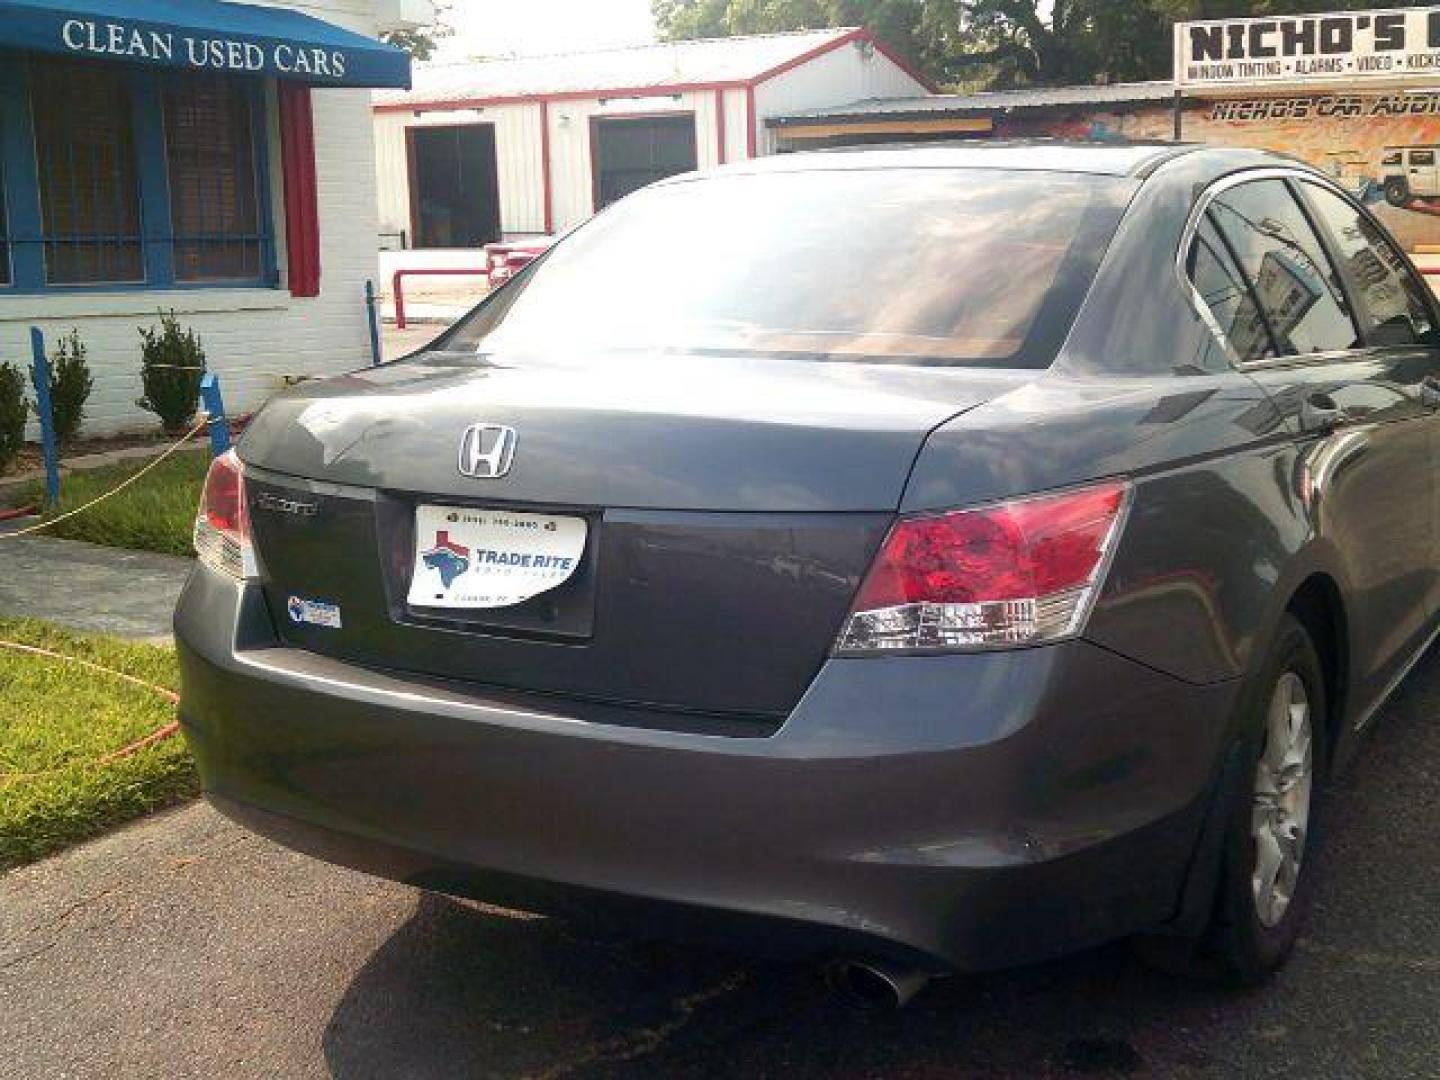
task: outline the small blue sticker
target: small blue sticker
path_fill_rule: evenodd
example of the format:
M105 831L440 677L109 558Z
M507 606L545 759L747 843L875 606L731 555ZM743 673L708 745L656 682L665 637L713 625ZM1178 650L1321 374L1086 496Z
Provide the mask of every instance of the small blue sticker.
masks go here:
M296 623L304 623L339 630L342 626L340 609L338 605L322 601L307 599L291 595L288 599L287 608L290 619Z

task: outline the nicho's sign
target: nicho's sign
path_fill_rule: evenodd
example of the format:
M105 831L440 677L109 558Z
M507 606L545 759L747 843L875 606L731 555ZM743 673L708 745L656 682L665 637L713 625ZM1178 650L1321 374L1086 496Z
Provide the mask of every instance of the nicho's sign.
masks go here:
M1319 81L1355 81L1440 77L1440 5L1400 9L1181 23L1175 26L1175 81L1179 87Z

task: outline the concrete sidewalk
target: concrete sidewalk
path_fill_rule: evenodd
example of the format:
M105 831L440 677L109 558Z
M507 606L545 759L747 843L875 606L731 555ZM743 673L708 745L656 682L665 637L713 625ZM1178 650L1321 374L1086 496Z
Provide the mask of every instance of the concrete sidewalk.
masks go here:
M386 323L383 328L382 346L384 359L388 361L396 360L413 352L429 344L444 330L445 326L428 323L414 323L404 330L397 329L393 323Z
M168 643L171 638L171 615L192 563L191 559L101 546L42 535L0 536L0 615L37 617L83 631Z

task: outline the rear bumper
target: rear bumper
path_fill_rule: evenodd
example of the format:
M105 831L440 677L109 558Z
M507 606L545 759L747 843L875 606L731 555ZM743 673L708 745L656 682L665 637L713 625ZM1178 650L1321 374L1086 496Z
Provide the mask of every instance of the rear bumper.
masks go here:
M175 617L183 680L181 717L211 799L225 812L299 850L415 884L525 908L587 917L662 934L715 932L733 944L788 951L869 953L933 968L985 969L1026 962L1160 925L1174 916L1205 813L1236 685L1185 685L1087 643L955 657L831 660L778 732L767 739L712 736L584 721L557 699L478 696L472 689L431 687L274 644L260 592L198 568L188 583Z

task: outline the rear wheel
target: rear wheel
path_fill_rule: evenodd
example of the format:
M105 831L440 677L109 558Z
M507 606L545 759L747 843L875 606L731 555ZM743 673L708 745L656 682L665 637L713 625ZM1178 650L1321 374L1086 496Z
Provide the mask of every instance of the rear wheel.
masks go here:
M1327 702L1320 660L1310 635L1300 622L1287 614L1269 654L1243 730L1245 783L1238 785L1227 812L1218 893L1209 926L1197 940L1149 939L1141 944L1140 956L1169 971L1219 977L1240 985L1261 985L1283 964L1293 947L1312 891L1315 824L1327 750Z
M1402 207L1408 204L1411 198L1407 183L1402 177L1391 177L1386 179L1383 186L1386 200L1393 206Z

